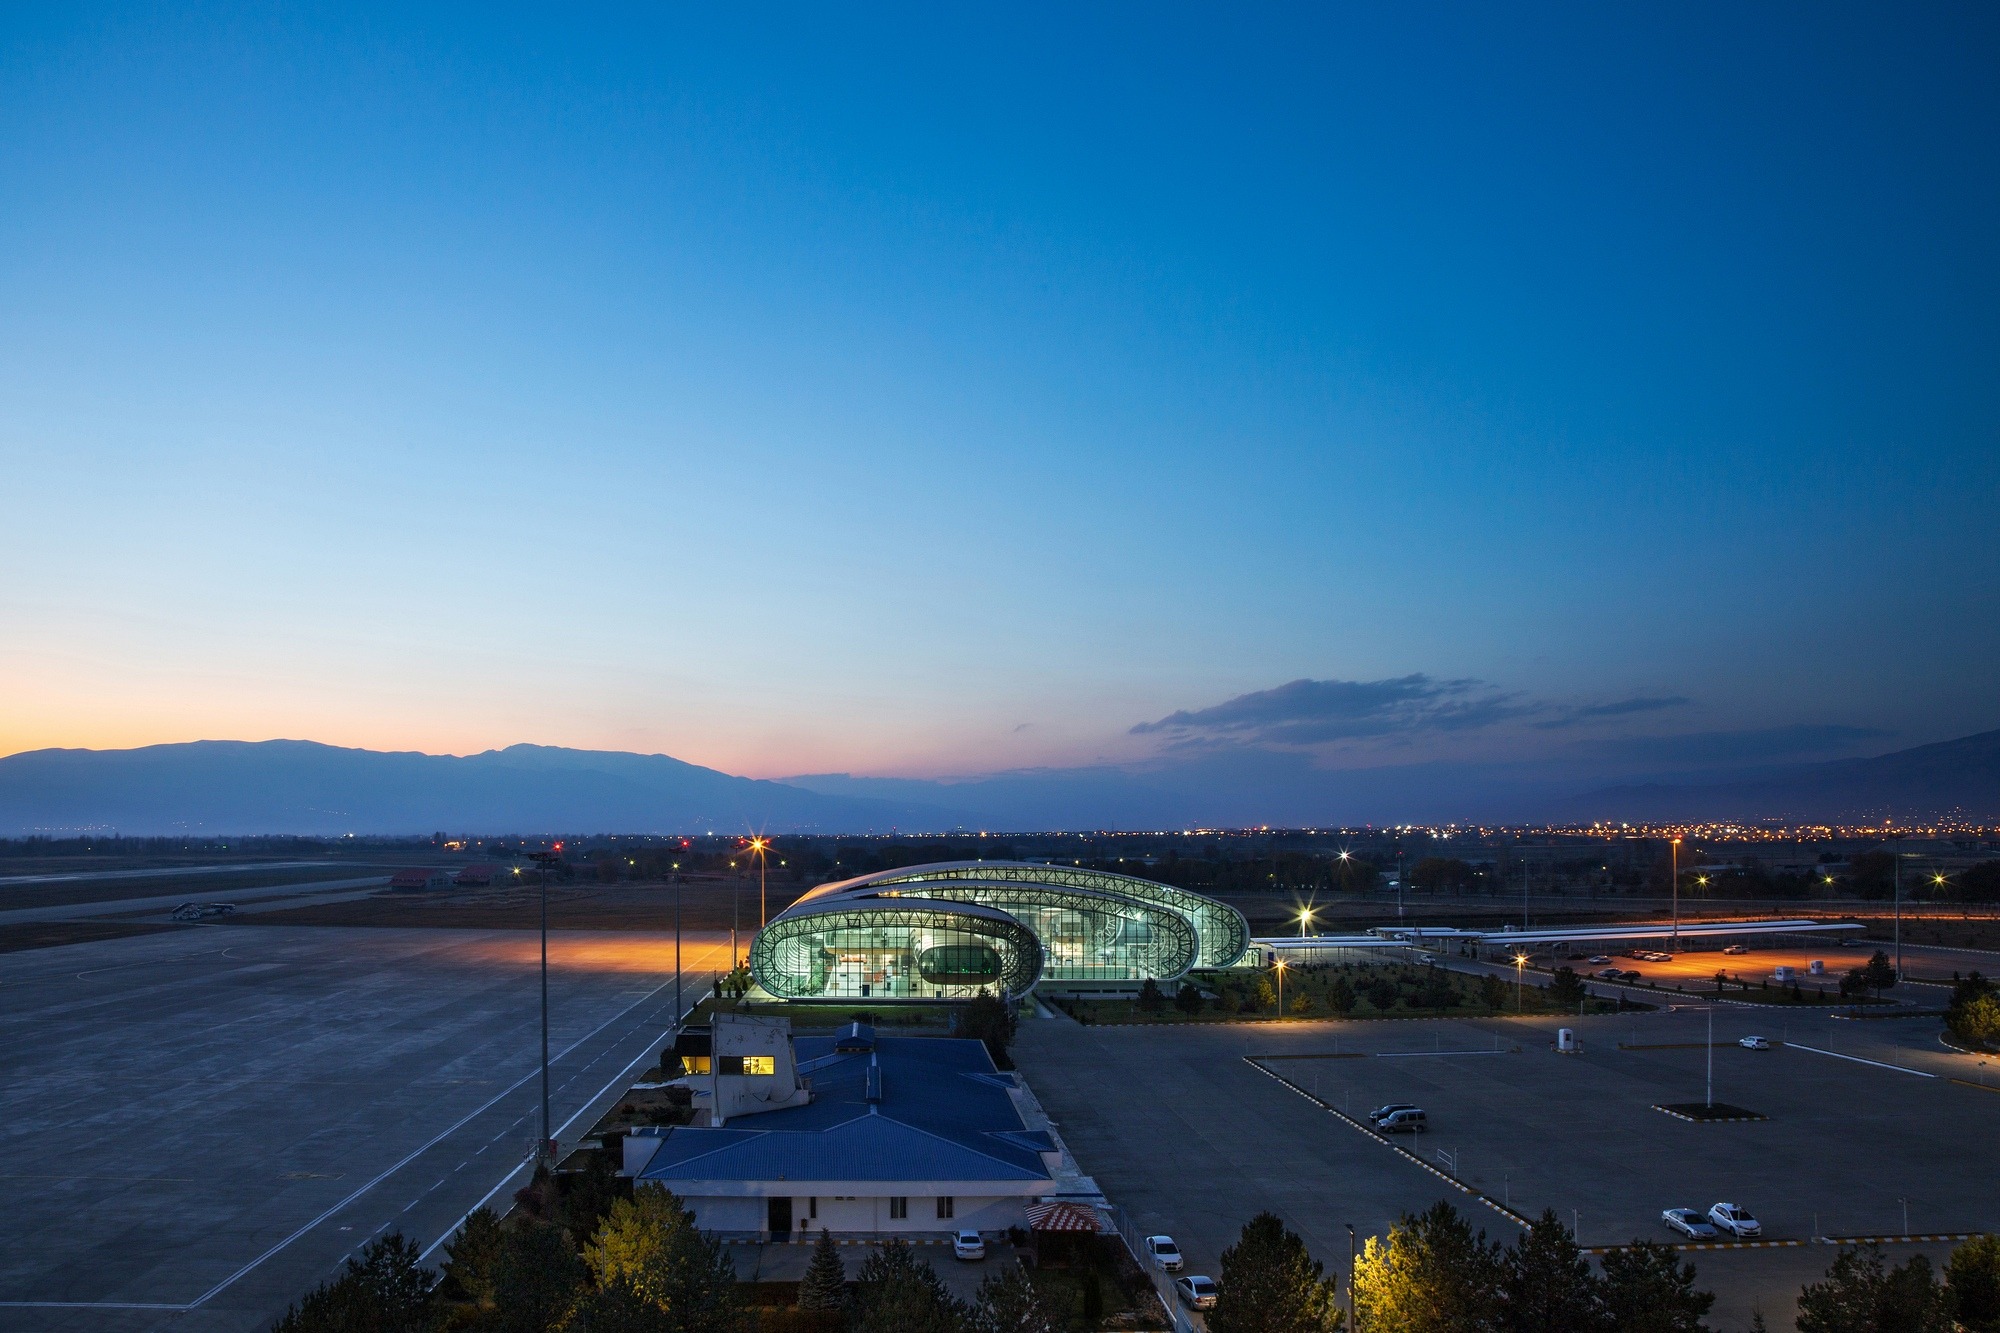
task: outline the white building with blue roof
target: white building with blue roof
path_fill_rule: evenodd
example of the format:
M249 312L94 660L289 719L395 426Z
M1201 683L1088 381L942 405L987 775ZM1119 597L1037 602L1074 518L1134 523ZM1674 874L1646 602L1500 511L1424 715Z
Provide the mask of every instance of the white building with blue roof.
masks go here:
M685 1200L702 1230L725 1235L784 1238L821 1230L852 1236L948 1232L970 1228L991 1233L1026 1224L1026 1207L1054 1191L1061 1150L1048 1131L1028 1128L1014 1075L999 1072L980 1040L881 1036L857 1023L836 1037L789 1037L800 1087L782 1087L772 1109L747 1112L745 1094L723 1086L729 1076L717 1072L689 1077L688 1086L708 1093L696 1102L732 1108L719 1123L635 1130L625 1141L625 1168L636 1182L657 1182Z

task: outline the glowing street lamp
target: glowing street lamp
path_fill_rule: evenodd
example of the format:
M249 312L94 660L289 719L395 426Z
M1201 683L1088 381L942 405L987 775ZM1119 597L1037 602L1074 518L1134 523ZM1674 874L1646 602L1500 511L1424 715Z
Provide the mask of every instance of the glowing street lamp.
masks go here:
M760 835L750 838L749 850L758 857L760 866L760 930L768 923L766 886L767 864L767 854L770 843L768 839Z
M1678 848L1681 842L1681 837L1676 837L1671 840L1671 866L1673 915L1672 934L1674 948L1678 951L1678 873L1677 866Z
M1278 1016L1281 1020L1284 1016L1283 993L1283 976L1285 968L1285 961L1280 957L1274 960L1274 969L1277 975L1277 1002Z
M1303 937L1307 934L1309 924L1313 914L1311 907L1300 909L1301 936Z
M1524 1013L1524 966L1527 960L1527 954L1517 952L1513 960L1517 970L1517 1012Z

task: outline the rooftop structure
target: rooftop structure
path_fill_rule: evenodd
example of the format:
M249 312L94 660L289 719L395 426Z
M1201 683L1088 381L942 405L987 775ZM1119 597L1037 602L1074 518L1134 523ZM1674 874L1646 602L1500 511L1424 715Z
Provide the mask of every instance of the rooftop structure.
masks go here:
M722 1127L694 1126L638 1130L626 1139L626 1170L635 1180L659 1182L684 1199L705 1231L778 1236L820 1229L855 1234L939 1232L967 1228L991 1232L1025 1224L1027 1207L1053 1189L1061 1150L1047 1131L1029 1130L1015 1099L1014 1076L998 1072L981 1041L928 1037L877 1037L866 1025L855 1024L837 1037L800 1037L788 1042L810 1099L728 1120Z
M957 999L984 991L1020 996L1041 980L1088 982L1173 981L1193 967L1235 966L1251 944L1247 922L1232 906L1172 886L1095 869L1038 863L981 861L928 864L818 886L766 926L752 945L750 967L759 986L782 998Z

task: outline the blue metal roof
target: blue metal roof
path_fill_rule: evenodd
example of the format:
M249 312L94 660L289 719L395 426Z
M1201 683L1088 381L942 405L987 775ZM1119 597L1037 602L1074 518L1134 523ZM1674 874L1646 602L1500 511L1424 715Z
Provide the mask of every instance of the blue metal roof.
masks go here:
M982 1043L975 1040L878 1036L874 1052L835 1052L833 1038L798 1038L794 1044L802 1071L812 1079L813 1103L739 1119L722 1128L680 1127L671 1130L639 1178L658 1181L769 1180L1047 1180L1040 1153L1054 1148L1046 1133L1027 1130L1009 1095L1010 1080L996 1071ZM880 1101L867 1101L867 1073L872 1059L880 1069Z

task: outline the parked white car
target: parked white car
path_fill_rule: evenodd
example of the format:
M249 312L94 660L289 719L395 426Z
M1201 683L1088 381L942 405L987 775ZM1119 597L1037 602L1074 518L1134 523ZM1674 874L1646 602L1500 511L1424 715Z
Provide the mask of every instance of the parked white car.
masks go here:
M1183 1267L1183 1258L1173 1238L1166 1235L1145 1237L1145 1247L1155 1267L1162 1271L1177 1272Z
M1770 1044L1767 1039L1759 1035L1749 1035L1739 1039L1738 1044L1745 1049L1758 1050L1765 1050L1770 1049Z
M1732 944L1725 947L1721 952L1726 955L1733 956L1737 956L1746 955L1749 951L1746 945L1739 944Z
M1727 1202L1717 1202L1708 1211L1708 1219L1718 1230L1741 1239L1761 1236L1761 1224L1746 1208Z
M1197 1311L1212 1309L1216 1304L1218 1289L1214 1281L1206 1276L1184 1276L1175 1282L1175 1291L1182 1304Z
M1686 1208L1664 1210L1660 1218L1668 1227L1691 1238L1701 1240L1714 1239L1720 1234L1699 1210Z
M984 1259L986 1252L985 1245L981 1233L975 1230L961 1230L954 1233L953 1245L954 1256L958 1259L971 1261Z

